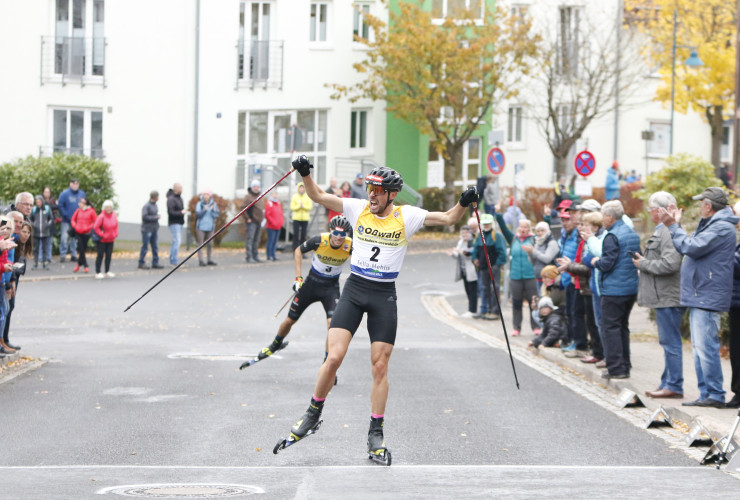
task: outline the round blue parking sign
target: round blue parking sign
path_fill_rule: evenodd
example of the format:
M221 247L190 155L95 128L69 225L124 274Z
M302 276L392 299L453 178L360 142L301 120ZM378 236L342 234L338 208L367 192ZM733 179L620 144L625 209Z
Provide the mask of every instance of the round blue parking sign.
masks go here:
M576 155L574 164L576 172L580 175L585 177L593 173L596 164L595 158L591 153L585 150Z
M492 147L488 152L486 156L486 164L488 169L491 174L498 175L504 170L505 164L505 157L503 151L497 147Z

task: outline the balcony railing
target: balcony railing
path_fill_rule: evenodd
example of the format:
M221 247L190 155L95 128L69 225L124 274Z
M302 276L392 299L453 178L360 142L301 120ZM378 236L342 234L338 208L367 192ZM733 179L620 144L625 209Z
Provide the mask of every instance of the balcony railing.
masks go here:
M283 60L284 42L280 40L259 40L247 41L240 38L236 44L237 54L237 77L235 91L242 87L248 87L252 90L256 87L266 88L271 87L282 90L283 84Z
M101 159L105 157L103 149L97 148L64 147L54 146L39 146L39 156L51 156L56 153L62 153L72 155L79 155Z
M48 82L59 82L65 85L70 82L79 83L83 86L88 83L96 83L106 87L105 71L106 38L62 37L41 37L40 82L42 86Z

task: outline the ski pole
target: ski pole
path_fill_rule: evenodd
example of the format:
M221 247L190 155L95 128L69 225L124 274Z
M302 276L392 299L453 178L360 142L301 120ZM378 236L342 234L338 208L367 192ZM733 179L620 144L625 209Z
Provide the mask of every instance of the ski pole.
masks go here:
M288 303L292 301L295 296L297 292L293 292L291 296L289 298L283 305L275 314L273 317L273 319L277 318L277 317L288 304Z
M507 346L510 357L513 372L517 389L520 389L509 341L504 320L503 313L498 296L497 287L493 276L492 267L488 253L485 247L485 241L479 215L477 207L477 203L472 203L473 207L479 229L479 233L483 243L484 253L485 254L490 278L493 285L493 290L497 305L500 312L500 317Z
M296 170L292 167L286 174L273 184L270 188L265 191L251 203L239 212L236 216L214 233L183 260L132 303L123 311L126 312L172 274L176 271L195 254L211 241L228 227L241 216L250 208L267 194L292 173Z

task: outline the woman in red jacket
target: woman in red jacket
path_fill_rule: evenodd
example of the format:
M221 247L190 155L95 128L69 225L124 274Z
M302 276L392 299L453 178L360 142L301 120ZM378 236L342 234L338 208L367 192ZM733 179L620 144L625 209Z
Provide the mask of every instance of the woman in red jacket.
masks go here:
M110 271L111 258L113 250L114 242L118 235L118 222L116 214L113 211L114 206L112 200L105 200L102 205L102 210L97 218L93 229L97 237L97 256L95 264L96 272L96 279L102 279L106 277L112 278L116 275ZM105 276L101 271L101 265L105 256Z
M97 215L94 208L90 205L87 198L79 198L78 208L74 213L71 220L71 225L74 229L76 233L78 254L78 260L73 272L78 272L82 265L85 273L89 273L89 267L87 262L85 253Z
M265 224L267 231L267 238L266 251L268 260L277 261L276 252L277 245L280 233L284 223L284 216L282 206L276 194L271 193L265 205Z

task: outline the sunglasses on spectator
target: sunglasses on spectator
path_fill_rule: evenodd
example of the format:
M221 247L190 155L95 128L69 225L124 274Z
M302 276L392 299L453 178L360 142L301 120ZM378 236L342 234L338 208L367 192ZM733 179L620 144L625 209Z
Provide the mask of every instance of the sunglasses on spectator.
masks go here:
M334 230L330 232L333 236L342 237L346 237L346 235L347 233L343 231Z
M367 188L368 194L375 193L376 195L377 196L382 195L385 191L385 189L381 186L377 186L369 184L368 183Z

